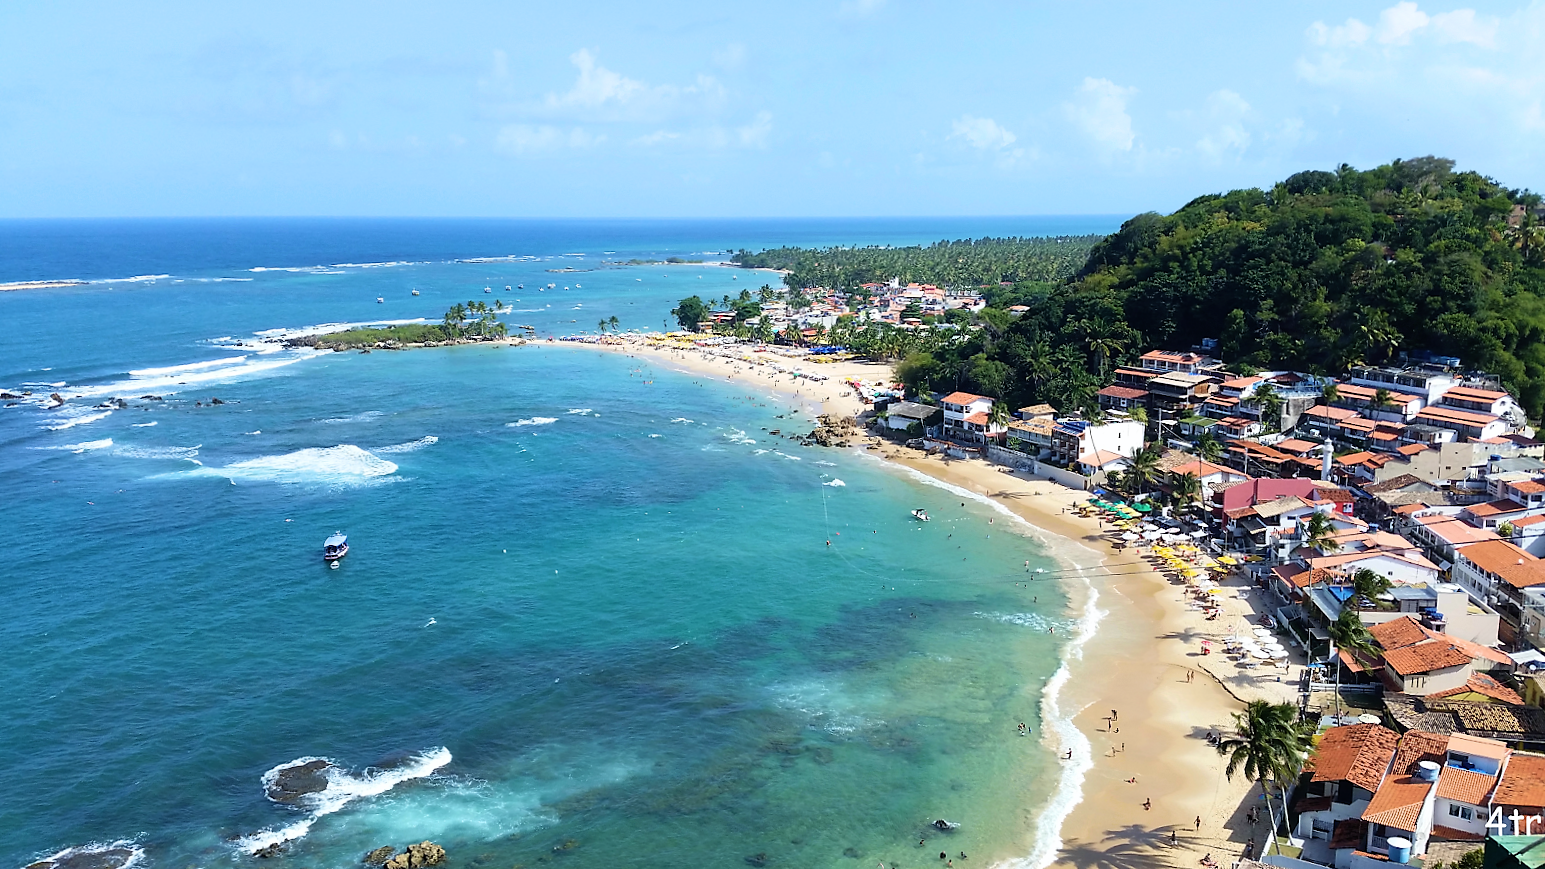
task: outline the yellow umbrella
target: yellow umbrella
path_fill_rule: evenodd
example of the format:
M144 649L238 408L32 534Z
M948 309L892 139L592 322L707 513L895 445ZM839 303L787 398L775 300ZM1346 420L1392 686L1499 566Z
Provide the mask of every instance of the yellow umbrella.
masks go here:
M1238 561L1231 556L1227 555L1223 555L1217 559L1219 562L1228 565L1237 565Z

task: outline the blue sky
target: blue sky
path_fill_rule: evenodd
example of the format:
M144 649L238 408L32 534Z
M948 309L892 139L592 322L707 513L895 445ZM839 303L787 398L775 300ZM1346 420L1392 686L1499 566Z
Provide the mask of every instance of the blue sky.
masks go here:
M1456 6L1422 2L952 3L863 0L745 4L706 2L186 2L125 3L9 0L0 12L0 217L209 215L772 216L1056 214L1168 211L1203 193L1271 183L1295 171L1437 153L1517 187L1544 188L1545 3Z

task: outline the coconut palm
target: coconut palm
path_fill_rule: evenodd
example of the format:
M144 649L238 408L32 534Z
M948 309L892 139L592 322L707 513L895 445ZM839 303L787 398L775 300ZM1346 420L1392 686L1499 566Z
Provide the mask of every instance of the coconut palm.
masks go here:
M1332 646L1331 655L1336 674L1336 715L1340 715L1341 709L1340 704L1341 664L1338 651L1345 651L1362 665L1370 663L1380 654L1373 637L1352 607L1345 607L1327 629Z
M1340 544L1332 538L1336 535L1336 530L1330 519L1323 513L1315 512L1304 522L1300 538L1302 545L1317 549L1328 554L1340 550Z
M1283 401L1273 384L1266 382L1257 387L1254 397L1261 409L1261 422L1268 432L1275 432L1281 427L1281 417L1280 413Z
M1159 475L1158 463L1160 458L1159 450L1149 446L1139 451L1128 460L1128 467L1124 477L1133 490L1133 494L1137 494L1151 487Z
M1200 482L1196 474L1186 473L1172 474L1170 480L1171 496L1180 503L1181 510L1199 501L1201 492Z
M617 316L613 315L607 321L612 331L618 331L620 327L620 322Z
M608 323L606 319L602 318L598 323L598 332L603 334L607 331Z
M1338 384L1333 381L1329 381L1322 387L1322 396L1327 404L1332 404L1339 400L1340 396Z
M1389 591L1392 585L1389 579L1367 568L1359 568L1352 574L1352 582L1355 593L1359 596L1366 599L1371 603L1375 601L1382 595Z
M1199 436L1196 442L1197 452L1200 457L1209 462L1215 462L1222 456L1222 445L1212 433L1208 431Z
M1265 796L1272 827L1272 840L1277 840L1277 819L1271 800L1270 783L1280 784L1294 779L1302 768L1308 748L1309 732L1306 725L1299 721L1297 708L1290 703L1272 704L1262 700L1255 700L1248 703L1243 713L1235 713L1235 732L1222 738L1218 744L1219 753L1229 756L1224 772L1230 780L1241 771L1250 779L1259 783Z

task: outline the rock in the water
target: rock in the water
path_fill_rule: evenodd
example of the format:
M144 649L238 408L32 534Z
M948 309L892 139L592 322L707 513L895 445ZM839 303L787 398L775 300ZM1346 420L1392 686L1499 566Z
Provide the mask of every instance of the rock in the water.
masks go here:
M107 847L97 846L85 846L69 848L42 860L30 864L24 869L120 869L135 859L140 854L136 848L122 846L127 843L115 843Z
M395 848L391 846L383 846L367 853L363 859L364 864L376 865L380 865L392 857L395 853Z
M22 395L13 394L8 392L0 391L0 400L20 399Z
M427 841L407 846L403 853L389 859L384 864L385 869L419 869L423 867L436 865L444 861L446 854L444 849L432 842Z
M65 400L59 393L55 392L49 395L50 400L55 402L59 404L63 404Z
M281 843L273 843L253 852L253 856L262 859L268 859L276 856L282 851L283 847Z
M325 771L334 766L329 761L319 759L279 769L266 784L266 792L269 799L277 802L289 804L296 802L306 795L326 790L330 783Z
M210 405L222 405L226 403L217 397L212 397L210 401Z

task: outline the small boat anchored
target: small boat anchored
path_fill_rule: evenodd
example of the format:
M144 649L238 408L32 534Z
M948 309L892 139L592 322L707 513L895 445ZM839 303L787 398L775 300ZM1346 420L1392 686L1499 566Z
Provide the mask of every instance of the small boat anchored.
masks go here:
M913 518L919 521L925 522L929 521L929 517L924 509L919 508L912 511L911 514Z
M336 566L338 560L347 555L349 548L346 536L340 531L327 538L324 544L323 559Z
M412 289L411 294L414 296L418 296L420 295L420 291L416 289Z
M384 304L384 297L379 297L379 295L375 301L379 304Z

